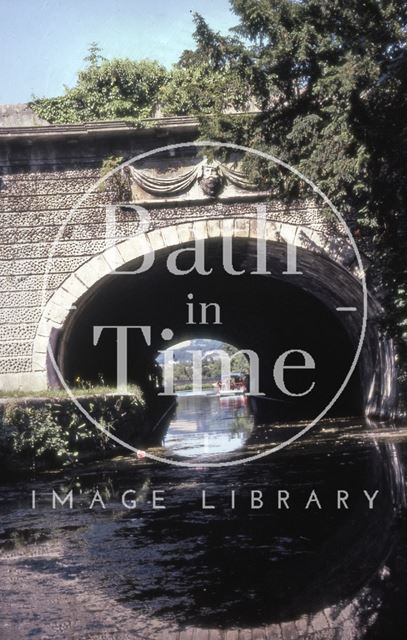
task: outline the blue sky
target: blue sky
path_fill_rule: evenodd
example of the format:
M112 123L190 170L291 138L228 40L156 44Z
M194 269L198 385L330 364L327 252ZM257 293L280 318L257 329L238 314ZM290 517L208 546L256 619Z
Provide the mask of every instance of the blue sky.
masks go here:
M90 42L95 41L102 47L105 57L154 58L167 65L173 64L184 49L192 46L193 25L191 11L199 11L216 30L225 31L238 22L230 11L228 0L0 0L1 31L0 46L1 73L0 78L0 104L30 101L32 95L49 97L62 94L64 85L72 86L75 80L76 71L81 67Z

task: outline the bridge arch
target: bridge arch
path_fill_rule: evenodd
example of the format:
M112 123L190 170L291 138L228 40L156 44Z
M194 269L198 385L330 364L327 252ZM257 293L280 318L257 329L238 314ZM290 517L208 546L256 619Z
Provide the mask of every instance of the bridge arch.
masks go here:
M74 335L78 336L77 321L79 317L84 318L92 306L101 305L101 295L111 295L111 288L117 289L118 277L124 282L125 276L116 275L115 271L131 269L147 253L156 252L157 262L156 278L163 278L162 264L166 255L177 248L190 246L195 240L204 239L214 261L223 238L232 237L237 248L237 260L250 271L255 271L255 257L258 232L256 219L244 218L223 218L180 223L162 227L120 242L88 260L67 278L47 303L38 326L33 351L33 370L44 377L48 385L55 385L56 379L47 352L49 344L55 353L64 375L69 373L68 354ZM268 221L265 232L272 275L246 279L245 296L249 296L255 280L262 283L257 295L261 296L272 287L276 298L285 298L284 287L295 293L297 308L310 310L313 315L310 324L318 325L320 314L326 313L325 320L330 322L334 338L346 345L348 355L355 350L361 326L362 293L357 265L352 248L346 238L332 240L322 232L305 226ZM359 364L355 375L353 396L362 397L359 408L348 399L349 406L355 413L390 413L394 400L391 344L383 340L375 322L380 306L370 297L368 328ZM297 246L297 259L304 276L282 275L286 261L286 243ZM337 307L354 305L358 310L351 316L334 318ZM314 345L321 340L320 353L329 350L329 335L324 341L314 329ZM333 347L334 366L341 369L341 347ZM239 346L239 335L222 334L221 330L217 335ZM154 342L154 349L166 347L159 340ZM297 312L288 306L285 313L293 315ZM223 284L228 289L233 275ZM186 331L183 337L192 337L193 333ZM274 327L274 331L281 331L282 324ZM380 397L380 406L372 401ZM116 284L108 289L113 277ZM147 283L148 271L142 280Z

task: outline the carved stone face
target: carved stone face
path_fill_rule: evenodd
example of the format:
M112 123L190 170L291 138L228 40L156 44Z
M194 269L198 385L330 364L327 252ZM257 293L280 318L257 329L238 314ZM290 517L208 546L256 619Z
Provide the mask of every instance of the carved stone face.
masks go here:
M203 191L207 196L214 197L218 194L221 189L222 185L222 177L217 166L208 164L202 167L202 174L199 183Z

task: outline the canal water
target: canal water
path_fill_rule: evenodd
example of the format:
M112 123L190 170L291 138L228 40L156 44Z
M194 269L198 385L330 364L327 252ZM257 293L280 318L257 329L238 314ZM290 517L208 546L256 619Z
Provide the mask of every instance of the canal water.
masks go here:
M260 453L305 425L256 425L244 397L182 396L162 446L151 451L156 455L197 464L192 467L174 466L132 454L26 480L9 481L0 488L0 640L71 638L75 639L140 638L148 640L251 640L292 638L406 640L405 610L407 594L407 526L404 471L407 461L407 425L366 421L356 418L325 420L284 450L244 464L215 467L207 466L208 461L232 461ZM72 503L59 504L54 495L61 500L72 490Z
M170 457L201 458L210 460L213 456L217 457L242 448L253 430L254 424L254 418L250 410L247 396L243 395L218 396L212 393L194 395L187 392L178 396L178 403L176 415L170 424L163 443L166 450L166 455Z

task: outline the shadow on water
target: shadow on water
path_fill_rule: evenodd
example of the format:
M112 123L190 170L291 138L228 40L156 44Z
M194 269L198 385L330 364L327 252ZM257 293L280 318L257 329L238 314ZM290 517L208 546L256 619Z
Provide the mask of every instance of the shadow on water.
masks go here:
M300 620L325 621L324 637L347 622L348 638L384 638L399 638L395 623L402 610L399 589L407 585L407 551L405 522L400 517L404 496L401 432L386 424L361 423L360 419L332 419L324 422L286 450L251 463L230 467L208 468L203 461L197 468L181 468L129 457L93 466L73 474L3 488L0 541L6 558L60 577L61 582L75 577L83 594L103 592L113 604L170 627L211 629L256 628L295 621L291 637L312 637L309 630L301 636ZM154 451L199 460L202 455L217 455L222 447L232 459L241 450L253 454L280 437L275 427L254 427L245 403L235 398L222 407L211 399L186 400L171 425L163 447ZM52 510L50 493L53 487L61 496L73 488L74 502L72 511L66 506ZM57 545L57 560L39 563L33 554L43 544ZM104 510L99 503L88 509L97 488L106 505ZM37 490L37 510L30 510L31 489ZM338 489L348 494L347 502L338 509ZM211 421L207 421L201 408L212 406ZM371 510L365 492L372 496L378 491ZM141 637L159 638L158 632L152 630ZM14 615L25 615L21 600ZM278 505L278 493L287 500ZM157 494L154 508L153 490L163 491ZM203 508L202 491L209 508ZM46 611L38 613L46 623Z

